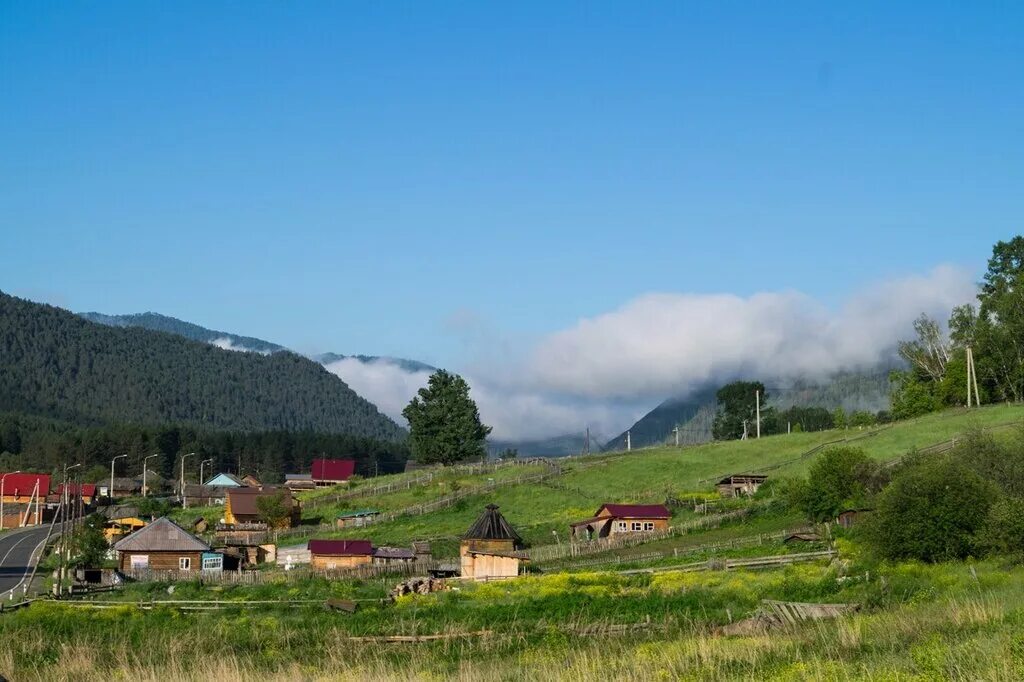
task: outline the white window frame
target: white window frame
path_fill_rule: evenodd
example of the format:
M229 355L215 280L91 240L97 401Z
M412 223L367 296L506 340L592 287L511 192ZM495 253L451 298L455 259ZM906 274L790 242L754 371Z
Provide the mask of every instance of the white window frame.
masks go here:
M149 566L149 555L130 555L130 568L134 570L139 569L147 569Z
M643 530L646 531L652 531L656 528L654 522L651 522L647 521L649 522L644 522L643 526Z
M619 531L625 531L628 529L627 522L625 521L619 521L617 527Z
M223 570L223 557L203 557L201 566L203 570Z
M179 557L179 570L191 570L191 557Z
M631 523L631 531L641 531L643 527L642 523L638 521L634 521L632 522Z

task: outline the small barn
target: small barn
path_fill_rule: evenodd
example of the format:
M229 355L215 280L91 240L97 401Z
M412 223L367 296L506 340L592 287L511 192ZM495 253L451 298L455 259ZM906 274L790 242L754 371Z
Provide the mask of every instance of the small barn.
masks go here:
M311 467L311 478L316 486L328 486L346 483L355 472L355 459L313 459Z
M191 534L167 517L161 517L152 523L117 541L113 548L117 553L119 569L123 571L148 569L153 570L194 571L205 567L208 562L211 570L219 570L223 565L222 557L213 552L208 544Z
M343 512L337 515L336 520L336 525L338 528L361 527L368 525L374 522L380 513L379 510L367 509L353 511Z
M719 481L716 485L717 490L722 497L736 497L754 495L767 478L767 475L747 474L734 474L725 477Z
M463 537L460 545L461 575L466 578L480 580L515 577L519 574L520 564L528 559L524 552L520 551L523 546L523 540L500 512L497 505L489 504Z
M593 517L570 524L570 535L575 540L588 540L626 533L649 532L667 529L671 513L665 505L659 504L650 505L618 504L605 503L599 508Z
M372 552L372 563L375 565L382 565L408 563L414 562L417 558L415 552L410 548L388 547L375 547Z
M863 508L852 508L840 511L836 518L836 522L840 527L849 528L855 525L864 519L872 510Z
M307 549L309 550L311 566L315 569L333 570L351 568L371 564L373 560L373 548L370 540L320 540L314 539L308 541Z
M291 491L286 488L270 487L258 488L241 487L228 489L225 504L224 522L229 525L236 526L247 524L264 524L259 508L259 498L270 497L280 494L284 505L290 510L290 517L279 525L282 527L289 527L297 522L301 514L299 503L293 496Z

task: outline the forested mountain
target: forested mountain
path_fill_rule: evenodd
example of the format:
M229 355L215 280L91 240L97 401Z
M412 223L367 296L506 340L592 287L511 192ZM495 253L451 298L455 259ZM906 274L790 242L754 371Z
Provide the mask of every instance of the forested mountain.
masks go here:
M284 350L283 346L253 337L243 336L230 333L212 330L175 318L151 312L123 315L108 315L96 312L78 313L83 318L96 323L117 327L137 327L174 334L197 341L227 345L233 350L243 350L267 354Z
M860 373L854 372L840 373L825 381L795 380L767 380L768 401L764 404L780 411L793 407L820 407L829 410L841 408L850 413L860 411L873 412L888 409L891 390L888 368ZM673 428L679 427L679 444L698 444L712 440L712 424L715 412L715 388L680 398L669 398L635 423L630 429L632 448L674 442ZM606 450L620 450L625 448L626 431L605 444Z
M131 327L113 327L93 323L66 311L0 293L0 410L51 417L82 425L121 423L160 425L173 423L209 429L239 431L313 431L393 440L405 437L404 430L349 388L343 381L310 359L285 351L268 354L230 352L172 334Z
M262 339L226 332L213 330L172 317L150 312L138 314L111 315L95 312L78 313L83 318L96 323L117 327L136 327L175 334L194 340L212 344L231 350L254 352L268 354L288 350L286 347ZM396 365L407 372L432 372L437 368L415 360L386 356L358 355L347 355L330 352L311 356L313 360L324 365L350 358L366 363L382 361Z

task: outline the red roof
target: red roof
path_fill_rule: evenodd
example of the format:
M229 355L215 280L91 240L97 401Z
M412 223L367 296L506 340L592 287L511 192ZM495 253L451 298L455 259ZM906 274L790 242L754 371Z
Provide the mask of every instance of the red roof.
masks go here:
M86 483L84 484L70 484L68 487L70 495L80 495L84 497L94 497L96 492L96 484ZM56 494L61 495L64 490L64 484L60 484L57 488Z
M669 511L665 505L641 505L619 504L603 504L594 515L599 516L603 510L607 510L611 516L622 518L660 518L668 519L671 515Z
M313 555L330 556L371 556L373 551L371 540L308 540L308 549Z
M315 480L340 481L346 481L353 475L355 468L355 460L349 459L314 459L312 463L311 477Z
M8 474L0 474L2 478L3 494L5 497L10 496L28 496L32 495L37 483L39 483L39 493L44 496L49 493L50 485L50 474L24 473L10 473Z

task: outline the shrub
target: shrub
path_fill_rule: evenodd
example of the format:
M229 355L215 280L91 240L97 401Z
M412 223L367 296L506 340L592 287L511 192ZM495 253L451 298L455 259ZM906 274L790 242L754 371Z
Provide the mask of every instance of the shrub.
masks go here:
M831 520L844 508L865 505L870 496L880 488L879 466L860 449L849 447L828 448L810 468L807 481L793 485L789 492L790 501L811 520L819 522Z
M986 522L990 509L999 496L998 488L950 457L920 459L902 469L877 497L874 513L869 518L866 528L867 539L881 556L891 559L917 559L929 562L967 557L977 550L976 535Z
M1001 554L1016 554L1024 551L1024 499L1007 497L999 500L992 505L978 539L981 547L991 552Z

